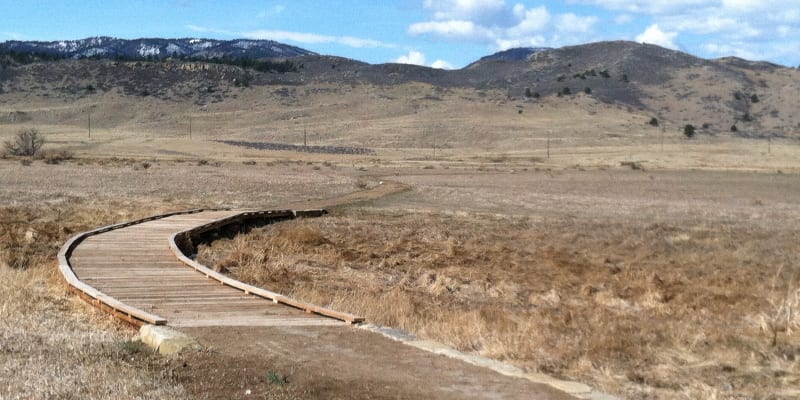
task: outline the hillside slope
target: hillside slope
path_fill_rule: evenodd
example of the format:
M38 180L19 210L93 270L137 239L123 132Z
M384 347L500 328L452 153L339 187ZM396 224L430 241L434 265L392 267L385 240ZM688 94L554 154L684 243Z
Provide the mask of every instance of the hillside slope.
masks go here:
M800 95L800 72L794 69L737 59L706 60L655 46L626 42L602 42L535 52L525 60L483 60L460 70L449 71L405 64L370 64L339 57L308 54L290 58L291 72L263 72L220 63L171 59L154 61L70 60L25 64L3 63L0 72L0 130L11 133L21 124L45 125L60 129L85 125L87 111L93 108L94 128L139 132L182 132L187 115L195 115L195 128L219 138L260 139L297 144L297 131L309 130L315 141L328 144L391 148L430 147L436 134L439 146L508 149L538 142L546 131L587 141L605 137L634 137L656 135L663 130L678 136L686 123L696 126L701 136L782 137L800 138ZM653 117L659 121L658 128L647 124Z

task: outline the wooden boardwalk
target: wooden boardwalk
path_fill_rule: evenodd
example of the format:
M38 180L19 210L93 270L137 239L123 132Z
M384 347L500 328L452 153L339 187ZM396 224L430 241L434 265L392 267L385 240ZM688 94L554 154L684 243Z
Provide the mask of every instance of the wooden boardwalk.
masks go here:
M368 325L360 329L344 329L347 324L361 322L362 318L297 301L267 290L246 285L198 264L184 254L193 251L192 241L201 240L217 229L242 223L266 223L299 217L320 216L319 210L299 211L265 211L245 212L192 210L106 227L76 235L65 244L59 253L59 268L72 289L88 302L133 324L166 324L180 328L203 343L219 349L223 361L208 360L208 362L224 362L227 371L236 375L238 365L273 366L276 362L299 367L301 380L306 379L307 384L319 384L323 394L332 385L344 385L351 398L374 398L376 386L387 393L404 393L393 398L489 399L572 399L569 395L542 384L519 378L527 376L523 371L475 356L463 355L445 346L411 336L395 336L388 330ZM194 382L200 393L206 393L205 382ZM574 392L590 393L583 385Z
M175 215L120 227L78 238L69 250L69 242L63 251L62 272L69 268L79 282L89 287L81 291L84 298L128 321L135 323L165 323L177 327L228 326L300 326L341 325L343 322L257 296L227 285L200 272L179 259L170 244L174 234L225 218L236 217L241 212L223 211L203 211Z

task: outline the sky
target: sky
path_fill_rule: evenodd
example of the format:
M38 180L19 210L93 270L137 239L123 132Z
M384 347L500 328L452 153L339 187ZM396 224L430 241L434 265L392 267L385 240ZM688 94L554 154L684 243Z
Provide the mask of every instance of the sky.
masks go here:
M319 53L351 58L371 63L399 62L443 68L460 68L483 56L514 47L558 47L607 40L628 40L659 45L705 58L736 56L752 60L761 60L794 67L800 65L800 0L568 0L564 1L492 0L399 0L393 1L359 0L206 1L200 0L95 0L73 1L0 0L0 40L64 40L100 36L110 36L129 39L148 37L234 39L238 38L269 39L304 48Z

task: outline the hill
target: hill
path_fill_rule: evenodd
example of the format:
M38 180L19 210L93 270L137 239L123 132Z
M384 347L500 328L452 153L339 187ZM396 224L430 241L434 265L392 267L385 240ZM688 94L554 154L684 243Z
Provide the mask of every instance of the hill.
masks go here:
M265 141L298 145L298 131L308 130L315 144L378 148L429 148L435 134L439 147L512 150L541 144L529 133L551 131L589 145L603 138L646 138L664 131L679 138L685 124L695 125L701 137L777 137L800 138L800 99L796 94L800 86L800 74L796 69L732 58L708 60L655 46L628 42L603 42L539 51L523 50L511 54L530 54L526 57L487 57L459 70L450 71L405 64L371 64L340 57L295 52L293 57L276 59L262 58L265 63L281 62L282 68L257 69L211 59L154 58L142 60L72 59L21 64L5 60L0 65L0 130L11 133L20 124L36 124L60 130L84 125L86 109L93 109L93 128L137 132L183 132L186 116L194 114L194 129L221 140ZM225 46L237 46L245 41L228 41ZM215 47L210 45L203 54L211 56Z

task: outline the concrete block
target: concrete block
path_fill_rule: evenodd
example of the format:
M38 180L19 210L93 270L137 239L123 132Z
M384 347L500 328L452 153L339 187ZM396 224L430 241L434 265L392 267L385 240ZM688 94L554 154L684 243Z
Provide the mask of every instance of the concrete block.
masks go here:
M164 355L176 354L186 348L191 347L199 346L195 339L177 330L166 326L145 325L140 328L140 335L142 342Z

